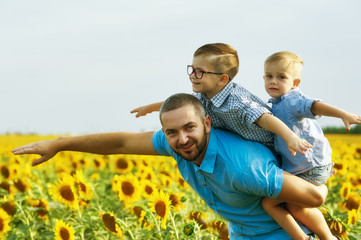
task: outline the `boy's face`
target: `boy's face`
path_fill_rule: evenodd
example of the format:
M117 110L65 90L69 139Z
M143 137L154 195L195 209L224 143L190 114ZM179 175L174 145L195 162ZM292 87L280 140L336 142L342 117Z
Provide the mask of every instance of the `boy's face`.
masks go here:
M198 93L205 93L209 99L215 96L224 86L220 83L221 75L211 74L207 74L205 73L201 79L197 79L193 73L190 77L189 77L192 84L192 88L193 92ZM200 55L193 58L193 62L192 65L193 69L199 68L200 69L204 71L210 72L214 72L215 70L212 64L212 60L215 56Z
M271 97L276 98L285 94L294 88L298 87L300 80L295 71L291 70L293 69L280 61L278 62L266 63L264 69L264 76L263 76L265 84L265 90Z

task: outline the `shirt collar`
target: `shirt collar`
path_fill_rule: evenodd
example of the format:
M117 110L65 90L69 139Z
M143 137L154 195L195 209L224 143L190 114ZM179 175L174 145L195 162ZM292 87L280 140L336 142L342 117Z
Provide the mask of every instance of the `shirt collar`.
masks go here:
M212 127L211 130L207 148L206 151L206 153L200 166L198 169L208 173L213 173L217 155L217 146L218 146L217 142L217 138L214 132L214 130Z
M288 96L293 94L297 92L300 92L300 89L298 88L294 88L296 89L291 89L290 91L283 95L276 98L270 98L268 102L271 103L275 104L276 103L280 102L281 101Z
M206 99L212 102L212 104L216 107L220 107L230 94L233 88L233 83L232 85L230 81L219 93L217 93L213 98L209 99L208 99L206 95L203 92L201 95L203 99Z

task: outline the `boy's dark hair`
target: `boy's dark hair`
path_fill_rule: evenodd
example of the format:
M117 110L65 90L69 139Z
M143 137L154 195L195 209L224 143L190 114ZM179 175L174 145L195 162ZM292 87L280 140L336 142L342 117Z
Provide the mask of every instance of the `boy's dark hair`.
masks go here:
M212 63L214 67L216 72L219 72L224 73L228 75L230 79L234 78L238 72L239 68L239 60L237 51L234 48L227 44L221 43L209 43L211 44L206 44L197 49L194 54L194 57L201 55L212 55L216 56L213 63Z
M194 96L190 94L182 93L177 93L167 98L163 104L160 110L160 115L159 113L161 124L162 122L162 115L165 111L166 112L180 108L187 105L192 105L194 108L197 114L203 119L205 118L205 111L203 106L199 99L198 99Z

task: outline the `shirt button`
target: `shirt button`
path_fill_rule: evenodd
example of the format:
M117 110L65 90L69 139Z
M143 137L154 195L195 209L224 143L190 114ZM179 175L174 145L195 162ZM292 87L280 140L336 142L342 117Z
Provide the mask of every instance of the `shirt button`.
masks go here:
M205 183L203 183L203 186L207 186L207 184Z
M213 205L213 202L211 200L210 205Z

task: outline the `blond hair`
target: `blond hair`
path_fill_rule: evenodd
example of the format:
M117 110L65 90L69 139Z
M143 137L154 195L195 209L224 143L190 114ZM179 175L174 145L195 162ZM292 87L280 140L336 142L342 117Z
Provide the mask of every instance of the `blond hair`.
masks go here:
M209 56L215 56L211 63L214 67L215 71L227 74L229 76L230 80L234 78L238 72L239 67L239 63L238 54L236 50L228 44L220 43L213 43L207 44L202 46L195 51L194 57L202 55Z
M299 56L292 52L286 51L280 51L282 52L277 52L269 56L265 61L265 65L270 63L281 62L285 64L285 65L289 67L300 77L302 72L303 66L303 61Z

